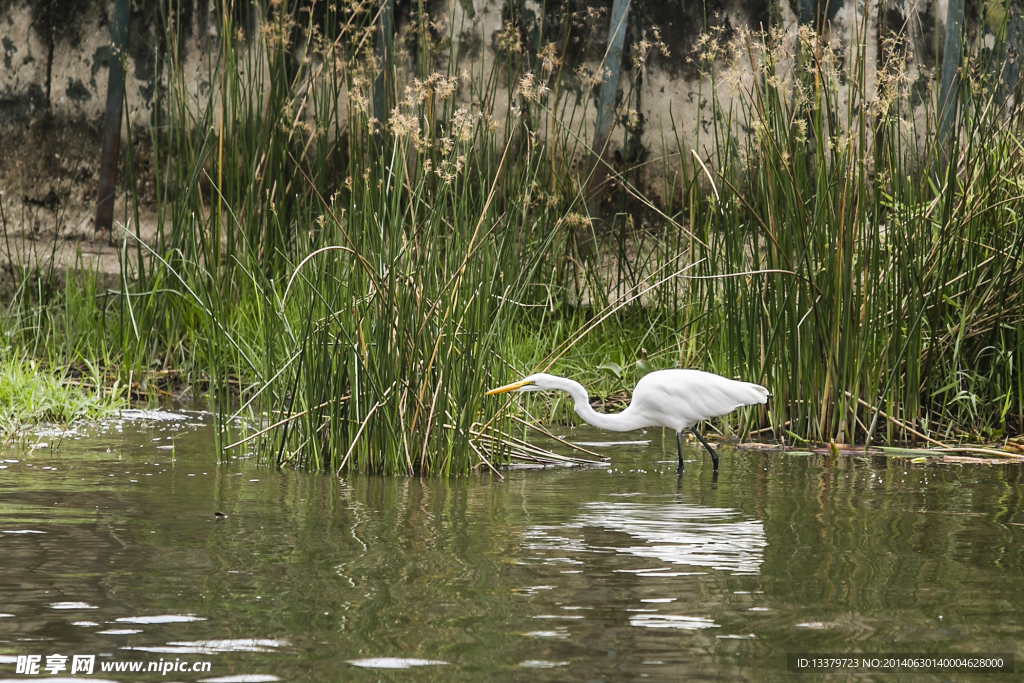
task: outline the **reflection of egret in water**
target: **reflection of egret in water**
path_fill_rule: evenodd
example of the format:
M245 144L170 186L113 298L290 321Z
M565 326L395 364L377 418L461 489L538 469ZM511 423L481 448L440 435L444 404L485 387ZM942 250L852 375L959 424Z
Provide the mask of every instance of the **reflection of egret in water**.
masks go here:
M767 541L762 522L758 520L742 519L738 510L684 504L604 503L593 502L583 506L583 512L572 521L558 527L535 527L528 535L530 547L537 550L562 550L577 558L580 552L614 552L659 560L675 565L705 567L734 574L759 574ZM585 527L594 527L625 533L638 542L627 546L600 547L588 544L583 538L569 538L558 532ZM654 568L634 572L641 576L670 576Z
M616 549L620 552L655 559L673 564L706 567L735 574L758 574L763 560L763 551L767 543L761 520L737 519L741 514L736 510L683 504L665 505L630 503L588 503L578 521L584 526L597 526L626 533L643 544Z

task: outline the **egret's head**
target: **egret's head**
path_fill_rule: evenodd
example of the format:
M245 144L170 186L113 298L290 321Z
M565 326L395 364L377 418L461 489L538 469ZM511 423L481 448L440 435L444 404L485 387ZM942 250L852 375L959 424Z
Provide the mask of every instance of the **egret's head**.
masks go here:
M486 395L492 395L510 392L519 392L542 391L551 388L546 380L552 376L541 373L528 376L516 382L486 392Z

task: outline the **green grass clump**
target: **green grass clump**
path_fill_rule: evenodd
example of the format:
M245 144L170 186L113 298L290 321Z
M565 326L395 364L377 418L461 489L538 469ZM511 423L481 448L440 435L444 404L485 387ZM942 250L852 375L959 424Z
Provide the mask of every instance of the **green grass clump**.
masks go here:
M124 389L115 381L112 386L106 386L103 376L95 371L92 376L72 380L68 370L57 372L19 354L9 350L0 354L0 436L5 438L28 426L46 423L65 425L80 420L94 421L113 415L127 403Z
M56 271L44 276L24 263L19 268L8 250L7 257L8 267L13 276L0 319L0 330L5 342L0 349L0 438L8 438L26 427L43 423L65 425L79 420L92 421L110 416L128 405L129 391L127 383L116 376L117 322L109 305L110 295L101 293L97 273L83 266L65 273L62 286L57 284ZM6 232L5 217L0 209L0 223Z

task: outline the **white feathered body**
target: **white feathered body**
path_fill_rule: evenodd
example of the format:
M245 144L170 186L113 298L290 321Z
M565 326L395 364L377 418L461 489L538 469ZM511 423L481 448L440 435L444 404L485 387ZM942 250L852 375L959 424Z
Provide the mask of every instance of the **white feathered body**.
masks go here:
M689 369L667 369L650 373L641 378L635 387L630 405L621 413L623 424L630 422L631 413L642 417L647 426L660 426L683 432L704 420L730 413L742 406L767 403L769 392L760 385L730 379L711 373Z

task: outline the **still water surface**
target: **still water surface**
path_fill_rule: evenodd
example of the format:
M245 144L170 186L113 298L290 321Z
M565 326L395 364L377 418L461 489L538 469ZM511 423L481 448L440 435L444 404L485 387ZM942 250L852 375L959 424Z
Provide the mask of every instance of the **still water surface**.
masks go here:
M838 458L722 449L722 472L713 483L708 456L693 448L684 478L674 475L674 437L649 432L650 444L603 447L611 463L602 468L517 471L444 480L321 475L261 469L245 458L218 465L208 415L189 413L172 420L143 419L84 429L60 439L44 433L0 451L0 666L0 680L68 680L72 655L97 655L95 673L74 680L155 681L465 681L799 680L805 676L787 669L787 653L1011 653L1024 662L1024 525L1021 466L916 464L896 458ZM100 672L103 662L209 662L208 672L134 673ZM68 655L68 670L31 676L16 675L17 655ZM860 674L858 680L978 680L977 674ZM582 428L567 435L591 442L607 436ZM982 680L1013 680L1012 674L986 674Z

